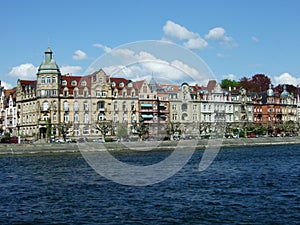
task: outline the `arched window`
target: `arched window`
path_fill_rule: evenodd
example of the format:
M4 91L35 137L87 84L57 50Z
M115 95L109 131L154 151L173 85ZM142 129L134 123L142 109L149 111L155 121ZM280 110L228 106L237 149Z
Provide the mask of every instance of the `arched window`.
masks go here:
M103 113L99 113L98 116L98 120L101 121L105 120L105 114Z
M64 111L68 111L68 102L66 100L63 104Z

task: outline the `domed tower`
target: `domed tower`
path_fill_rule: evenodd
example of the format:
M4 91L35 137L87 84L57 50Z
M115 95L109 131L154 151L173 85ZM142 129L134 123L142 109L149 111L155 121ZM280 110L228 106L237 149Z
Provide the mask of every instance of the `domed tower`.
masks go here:
M37 103L38 121L40 132L41 138L44 138L46 133L46 125L49 124L58 123L59 118L58 114L59 110L59 100L61 77L61 73L59 68L52 56L52 50L48 47L44 53L45 53L44 59L38 69L37 76L37 84L36 88L37 96Z
M282 93L281 92L281 96L284 100L285 99L289 97L289 92L287 92L286 87L286 85L284 85L283 89L284 87L284 89Z

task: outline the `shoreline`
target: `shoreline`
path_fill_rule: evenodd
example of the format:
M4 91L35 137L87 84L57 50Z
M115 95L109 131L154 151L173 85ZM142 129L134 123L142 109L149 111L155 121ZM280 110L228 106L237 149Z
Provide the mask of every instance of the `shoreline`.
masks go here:
M79 147L77 143L68 143L64 144L50 143L45 143L43 144L0 144L0 156L11 155L22 155L45 154L74 153L79 153L80 151ZM225 148L232 147L264 146L281 145L285 145L300 144L300 137L265 137L261 138L252 138L230 139L223 139L221 147ZM118 142L108 142L103 144L109 151L113 151L118 150L118 151L127 150L126 143ZM153 148L155 150L172 150L176 145L177 141L164 141L158 143L160 144ZM154 142L138 142L136 149L147 151L146 146L152 146L148 145ZM204 139L202 140L198 140L197 149L205 149L209 141ZM210 146L213 147L213 140L215 139L210 139ZM152 147L148 149L152 151ZM131 142L130 145L135 144Z

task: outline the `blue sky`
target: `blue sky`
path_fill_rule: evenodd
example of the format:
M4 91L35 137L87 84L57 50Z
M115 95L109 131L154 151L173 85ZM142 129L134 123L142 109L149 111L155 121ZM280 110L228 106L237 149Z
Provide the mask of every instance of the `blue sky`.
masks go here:
M42 61L45 49L50 46L54 53L55 60L65 73L82 74L94 60L111 49L127 43L145 40L167 40L188 48L203 59L213 72L218 80L226 78L239 79L244 76L249 77L260 72L271 77L273 84L284 83L300 84L300 43L299 39L300 33L300 2L296 0L267 0L261 1L223 0L196 1L186 0L182 1L166 0L137 1L133 0L123 1L110 0L106 1L97 0L73 1L62 0L44 1L31 0L27 1L3 0L0 4L0 25L1 29L0 56L0 72L2 83L8 87L15 86L18 79L36 79L35 71Z

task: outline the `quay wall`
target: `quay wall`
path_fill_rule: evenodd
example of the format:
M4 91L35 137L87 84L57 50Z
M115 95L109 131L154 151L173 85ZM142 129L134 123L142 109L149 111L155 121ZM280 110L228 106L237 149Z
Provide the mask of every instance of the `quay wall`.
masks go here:
M0 155L10 155L33 154L41 154L64 153L70 153L81 152L77 143L68 143L64 144L50 143L28 144L6 144L0 143ZM300 144L300 137L267 137L263 138L252 138L230 139L223 139L222 143L222 147L262 146L269 145L281 145L296 144ZM121 142L108 142L103 144L110 150L122 150L129 149ZM154 149L172 149L176 145L177 141L164 141L159 143L159 145ZM197 148L204 148L208 145L208 140L199 140L198 143ZM144 142L145 146L150 146L149 151L151 148L151 142ZM210 145L213 146L214 144L214 139L210 140ZM143 143L139 143L140 146L143 146ZM98 145L95 142L94 145Z

